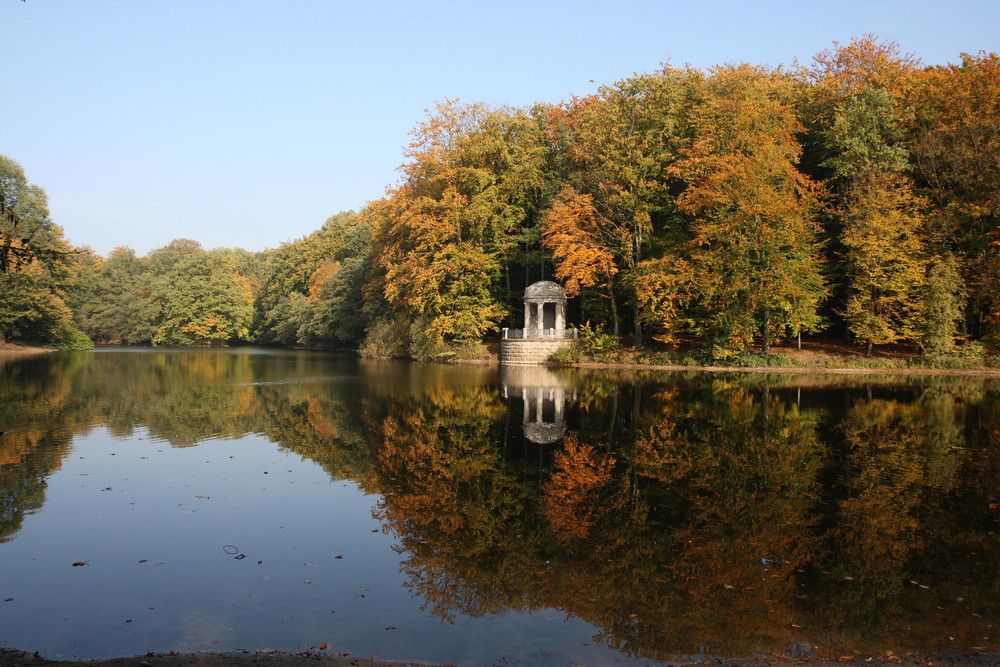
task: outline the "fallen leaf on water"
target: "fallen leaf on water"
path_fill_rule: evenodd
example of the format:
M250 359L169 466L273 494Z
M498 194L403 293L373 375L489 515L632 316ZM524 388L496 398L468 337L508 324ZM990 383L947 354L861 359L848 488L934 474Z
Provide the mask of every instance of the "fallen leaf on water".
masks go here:
M73 568L74 567L78 567L88 565L88 561L79 561L72 563Z
M389 630L394 630L397 628L394 626L386 626L386 629Z
M328 649L328 645L326 642L322 642L319 647L320 650L326 650Z
M137 562L140 563L145 563L149 561L146 559L141 559Z
M14 600L14 598L10 597L9 597L4 600L5 602L9 602Z

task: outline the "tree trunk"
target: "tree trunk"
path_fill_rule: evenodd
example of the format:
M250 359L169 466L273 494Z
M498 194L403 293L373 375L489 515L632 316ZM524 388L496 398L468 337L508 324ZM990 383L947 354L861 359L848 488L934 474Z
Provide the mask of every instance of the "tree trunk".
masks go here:
M506 295L507 305L509 306L513 303L512 295L510 266L506 264L505 269ZM513 327L513 309L508 315L506 319L509 327Z
M620 336L620 327L615 295L612 287L609 287L609 292L613 329L613 334L616 338Z
M635 343L635 347L638 348L642 346L644 341L643 338L643 330L642 323L638 306L634 307L634 317Z
M870 338L867 342L866 351L866 358L870 358L872 357L873 347L873 342Z
M770 321L770 311L769 306L764 306L763 311L762 338L762 350L764 354L770 354L770 339L769 335Z

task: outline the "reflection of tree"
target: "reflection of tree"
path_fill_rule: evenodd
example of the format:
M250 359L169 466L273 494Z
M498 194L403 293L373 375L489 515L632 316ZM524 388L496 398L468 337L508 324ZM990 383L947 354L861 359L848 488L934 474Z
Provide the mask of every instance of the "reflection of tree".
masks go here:
M982 490L995 487L1000 478L998 467L984 464L988 453L968 448L962 423L965 406L955 395L931 388L910 404L880 397L854 403L842 422L847 457L834 487L836 517L824 537L827 548L822 568L829 573L820 583L819 592L827 602L819 611L827 624L857 638L876 635L892 637L966 637L969 645L981 644L984 630L998 614L997 596L987 603L982 594L984 589L996 588L1000 573L997 542L989 539L980 508L987 507ZM967 612L976 607L978 616Z
M393 404L383 422L383 438L377 452L373 473L364 484L370 491L381 493L384 499L378 509L381 520L401 537L401 550L411 554L405 565L413 589L425 599L433 613L449 618L451 608L476 615L511 605L521 606L519 589L525 582L518 577L518 551L527 556L534 550L513 535L523 511L523 489L512 468L502 460L495 432L504 407L496 394L484 388L451 390L438 385L423 402L403 399Z
M997 602L974 587L996 590L998 549L983 518L970 517L961 496L981 494L998 480L996 463L977 462L963 445L966 391L948 392L936 387L868 398L849 389L823 389L804 396L800 388L758 386L717 376L709 384L695 378L609 392L607 382L583 385L582 430L566 437L550 468L526 475L526 461L509 458L495 443L494 396L484 391L394 405L382 433L383 442L367 485L384 496L380 517L398 536L413 590L441 617L555 607L601 627L598 639L625 653L666 660L681 654L747 655L793 645L812 645L822 653L826 636L849 637L860 648L921 646L932 650L937 637L959 636L938 626L949 613L966 623L972 603L981 618L960 634L968 639L998 619ZM949 550L977 572L965 580L947 567ZM948 598L947 590L961 590L962 603ZM829 645L839 655L850 647Z
M140 427L176 446L191 446L210 438L233 438L256 432L267 432L278 442L322 464L331 474L342 475L344 468L367 466L367 442L356 425L358 393L353 387L324 381L322 375L337 376L335 357L298 353L252 354L224 351L119 351L107 349L94 353L64 353L21 358L0 357L0 446L0 540L18 531L24 513L43 505L46 477L59 468L74 436L103 424L114 436L126 437ZM330 432L336 423L342 428L336 433Z
M43 356L5 363L0 359L0 470L0 543L9 540L19 530L25 514L40 509L43 504L47 477L59 468L68 450L74 428L81 427L81 420L67 409L72 389L72 373L56 372Z
M580 444L576 436L568 436L564 443L564 449L555 455L555 471L541 487L541 514L545 516L556 539L562 542L585 539L589 536L594 516L601 501L600 490L611 481L615 458L606 452L600 453L592 446Z
M787 377L563 375L582 400L567 410L567 437L532 456L521 454L520 428L512 427L494 368L371 362L299 352L240 354L218 351L99 352L20 359L0 367L0 445L0 541L16 533L24 515L43 503L46 476L59 468L74 435L102 424L119 436L141 427L178 445L257 432L322 466L331 476L352 478L383 499L377 510L386 530L394 531L413 593L441 618L557 608L597 625L598 640L632 655L664 659L694 653L736 656L798 644L822 645L824 635L848 642L834 650L943 649L981 646L1000 620L1000 545L996 538L1000 481L1000 400L994 387L979 380L836 386L813 378L797 383Z
M630 466L632 492L644 513L632 512L633 533L628 540L645 548L633 556L655 565L637 578L633 572L627 581L613 571L600 575L612 604L603 606L595 620L606 628L606 640L613 646L640 655L665 658L678 653L710 651L733 656L790 642L795 612L794 571L806 564L816 547L810 528L814 523L815 485L821 458L813 417L799 414L795 407L765 393L759 400L749 392L725 386L694 401L670 401L657 404L658 414L644 416L632 445L623 452ZM601 586L601 580L594 577L589 586Z

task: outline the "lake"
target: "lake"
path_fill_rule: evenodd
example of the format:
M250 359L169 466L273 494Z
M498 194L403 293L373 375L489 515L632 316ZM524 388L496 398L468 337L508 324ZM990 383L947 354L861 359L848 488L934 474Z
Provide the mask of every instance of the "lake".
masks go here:
M835 657L997 649L1000 606L1000 384L985 378L665 373L446 365L361 360L346 354L260 349L193 350L102 348L88 352L0 358L0 643L55 658L89 659L159 652L258 650L304 651L454 665L642 665L768 655Z

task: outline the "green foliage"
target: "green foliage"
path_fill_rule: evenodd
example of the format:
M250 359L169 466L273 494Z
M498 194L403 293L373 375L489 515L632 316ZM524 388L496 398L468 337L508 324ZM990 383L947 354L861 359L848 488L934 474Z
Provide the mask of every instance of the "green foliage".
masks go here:
M20 165L7 157L0 155L0 340L22 340L45 344L57 344L72 327L73 316L64 299L73 268L72 261L73 252L63 238L62 230L50 220L46 194L41 188L29 183Z
M56 342L56 346L61 350L88 350L94 347L93 342L86 334L74 325L72 324L60 332L60 336Z
M550 361L560 363L603 362L609 361L612 355L617 349L619 345L619 338L605 332L602 325L593 326L588 322L578 328L578 337L569 344L564 346L550 357Z
M786 354L771 352L767 353L749 350L745 350L733 355L725 356L725 362L728 366L748 368L787 367L795 365Z
M362 357L376 359L404 358L408 356L410 348L409 329L407 323L389 319L380 319L373 322L368 328L364 339L359 349L359 353Z
M612 335L605 332L602 326L592 327L588 321L579 328L577 341L584 353L595 359L603 357L612 351L617 348L619 340Z
M963 282L958 270L957 259L950 254L932 263L928 269L925 294L925 326L921 342L925 354L930 357L939 357L948 356L955 350L955 339L958 334L958 324L962 320L965 303L965 291Z

